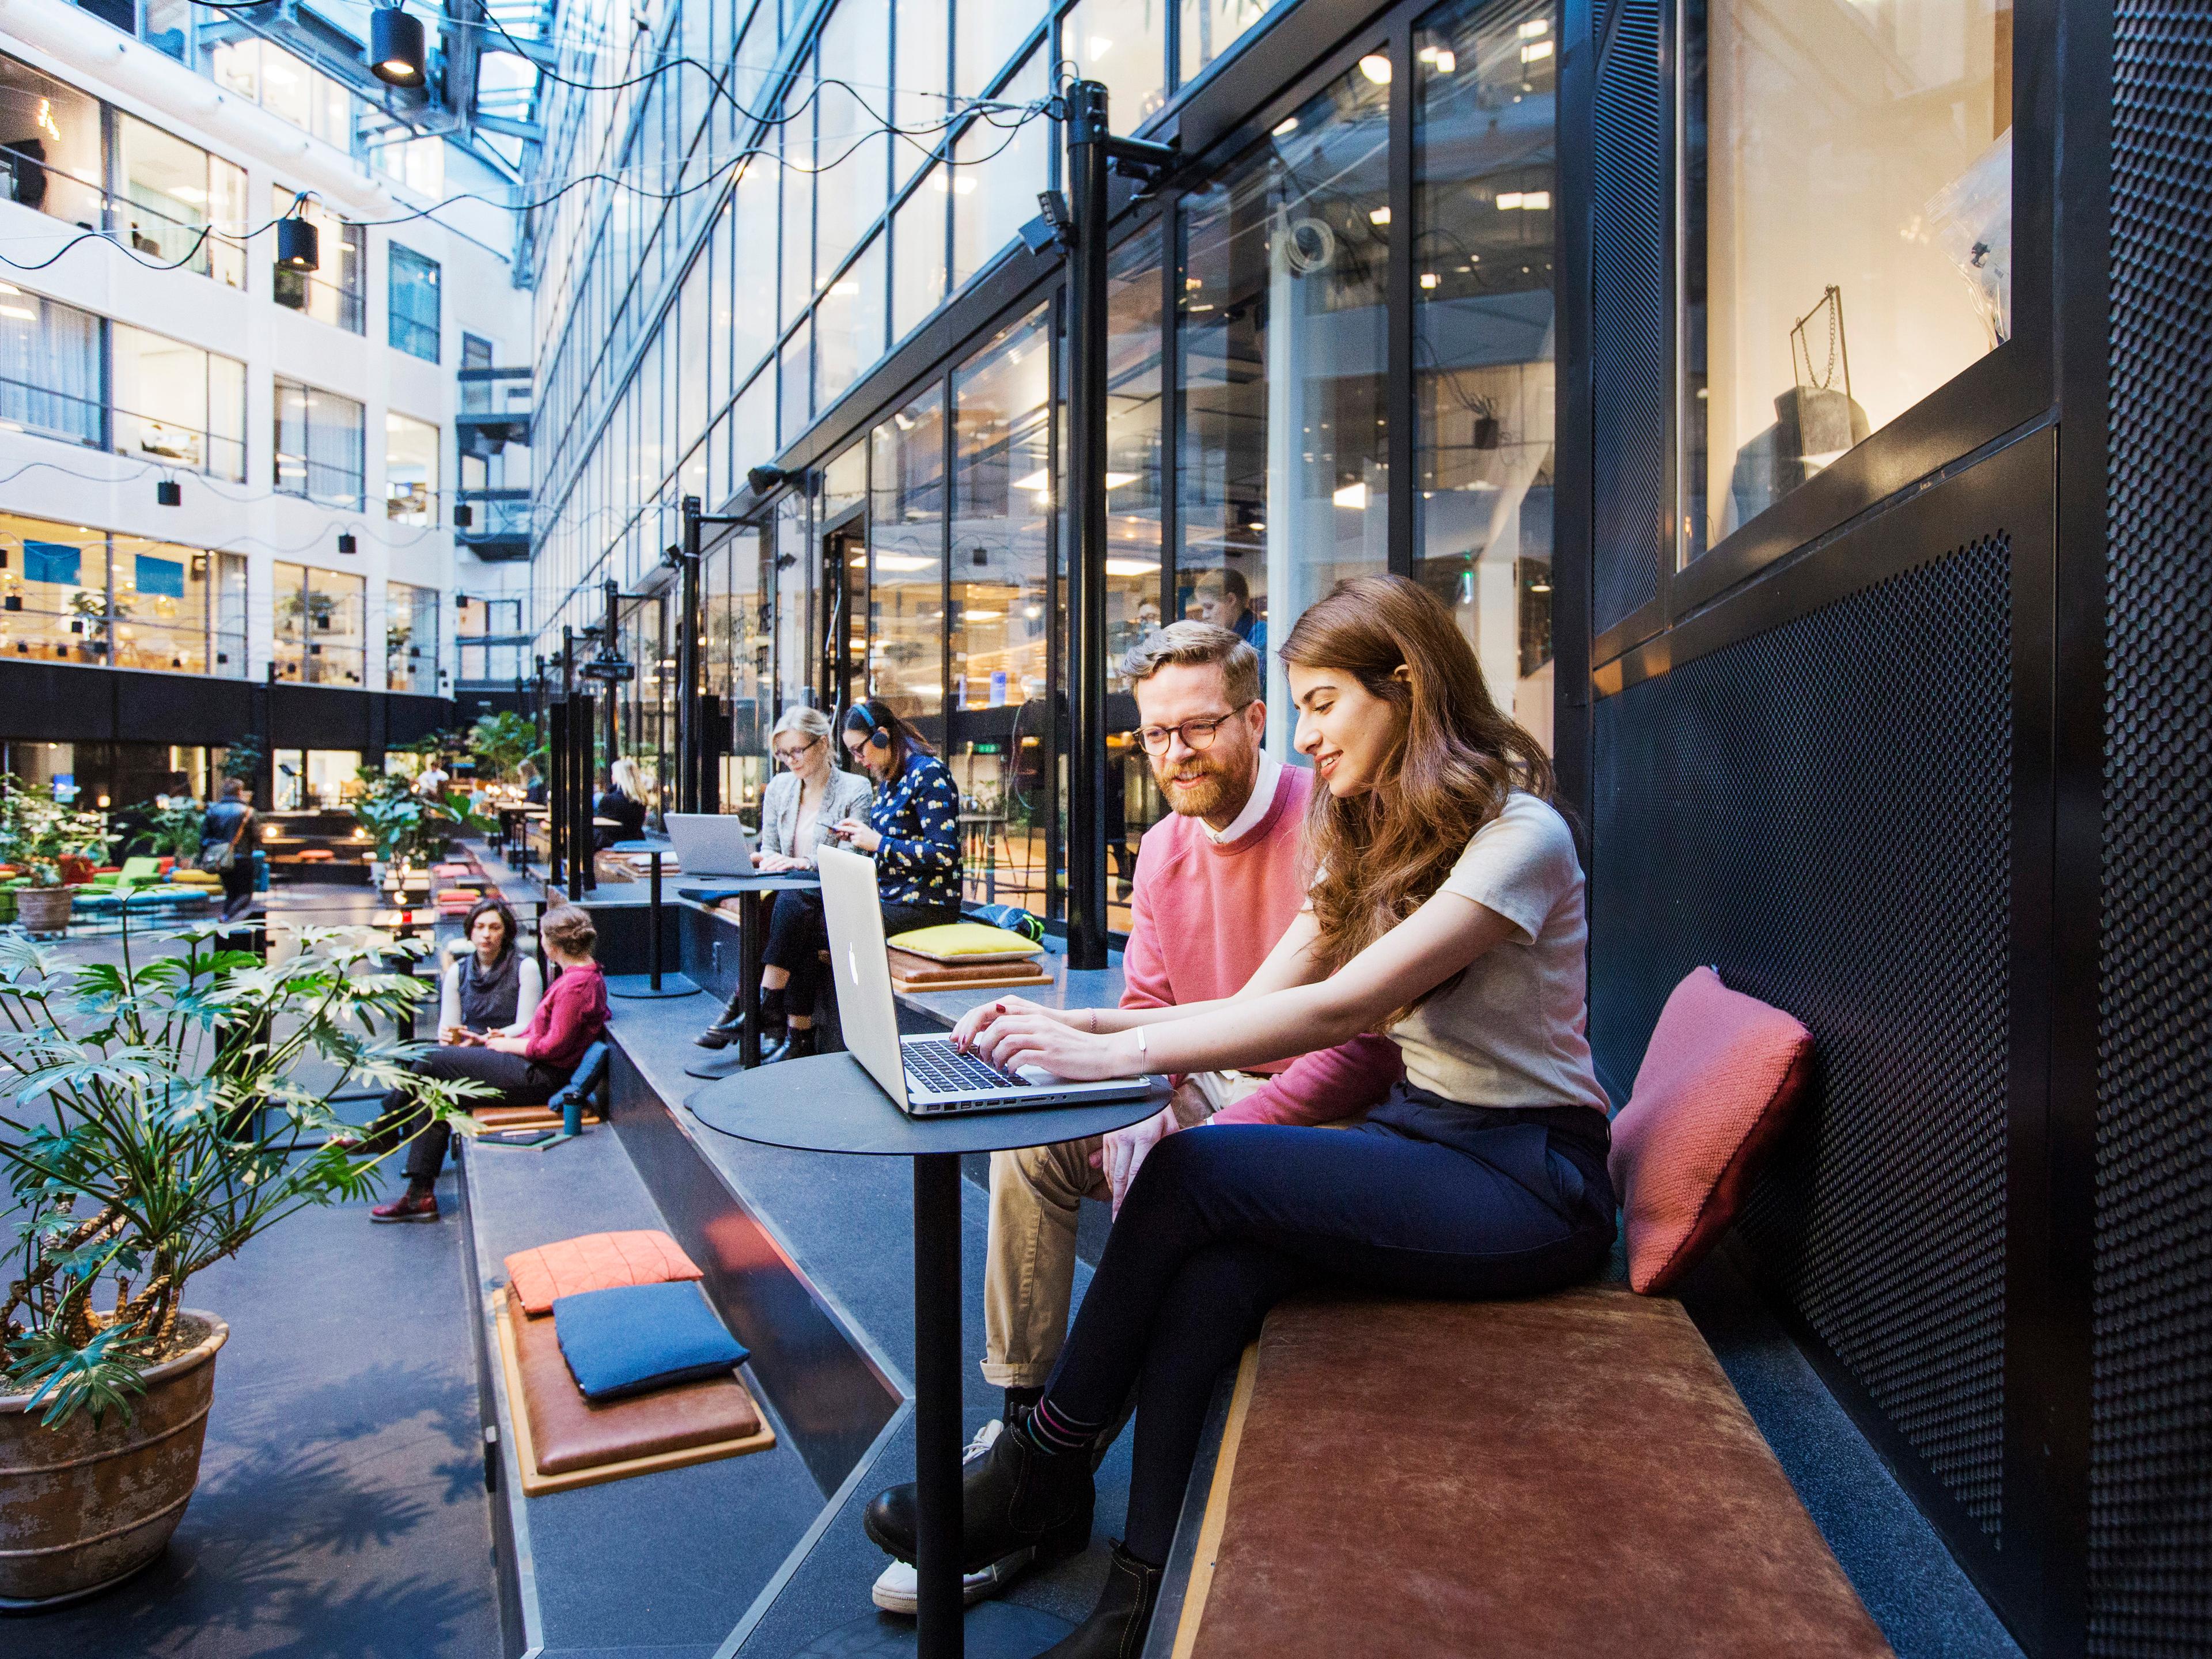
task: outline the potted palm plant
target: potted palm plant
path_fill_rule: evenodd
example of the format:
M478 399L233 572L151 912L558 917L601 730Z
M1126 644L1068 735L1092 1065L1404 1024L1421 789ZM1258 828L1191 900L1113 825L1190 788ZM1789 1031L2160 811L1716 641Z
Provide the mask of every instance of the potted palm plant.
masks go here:
M0 857L23 872L25 883L15 890L15 918L34 936L65 933L73 902L70 890L63 882L64 860L87 858L95 865L105 853L108 841L104 814L76 811L56 799L51 786L28 784L10 775L0 775Z
M221 1317L185 1305L192 1277L301 1209L361 1196L374 1184L376 1160L327 1143L341 1125L331 1097L348 1085L399 1086L442 1115L481 1088L414 1079L406 1065L422 1047L392 1035L428 987L411 975L382 970L388 952L422 947L334 929L302 931L296 953L277 964L226 946L221 926L207 923L173 933L163 951L135 952L126 924L120 963L64 963L55 951L16 937L0 939L0 1163L11 1191L18 1245L0 1284L0 1610L33 1610L80 1598L140 1570L161 1553L195 1488L216 1355L228 1332ZM299 1082L303 1068L331 1080L319 1090Z

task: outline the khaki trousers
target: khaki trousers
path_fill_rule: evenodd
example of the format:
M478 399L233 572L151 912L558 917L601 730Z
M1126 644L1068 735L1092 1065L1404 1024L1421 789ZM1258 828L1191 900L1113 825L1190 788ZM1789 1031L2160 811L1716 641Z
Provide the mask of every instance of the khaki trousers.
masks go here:
M986 1352L981 1369L986 1381L999 1388L1036 1388L1047 1382L1063 1346L1072 1306L1079 1206L1085 1196L1104 1200L1111 1195L1103 1171L1090 1162L1104 1145L1102 1136L993 1154L985 1296ZM1180 1127L1192 1127L1262 1086L1268 1079L1243 1073L1194 1073L1177 1089L1172 1103Z

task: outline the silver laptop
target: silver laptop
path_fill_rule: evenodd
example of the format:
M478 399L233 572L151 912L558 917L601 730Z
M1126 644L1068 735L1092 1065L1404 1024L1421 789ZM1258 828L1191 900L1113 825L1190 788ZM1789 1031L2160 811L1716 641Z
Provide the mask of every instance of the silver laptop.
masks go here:
M734 814L691 814L671 812L665 814L665 822L685 878L749 876L757 873L752 859L752 841Z
M1102 1103L1145 1095L1160 1080L1147 1077L1081 1083L1060 1079L1038 1067L1024 1067L1018 1076L999 1072L978 1056L959 1051L946 1035L900 1036L873 861L855 853L826 847L817 854L826 928L839 999L840 1021L847 1047L896 1104L911 1115Z

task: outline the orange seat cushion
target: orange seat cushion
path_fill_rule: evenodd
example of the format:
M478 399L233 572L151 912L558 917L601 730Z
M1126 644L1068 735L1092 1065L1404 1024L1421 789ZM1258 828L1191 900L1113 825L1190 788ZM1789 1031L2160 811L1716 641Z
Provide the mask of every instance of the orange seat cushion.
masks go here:
M1810 1068L1811 1037L1804 1025L1786 1012L1725 987L1712 969L1700 966L1672 992L1650 1039L1628 1103L1613 1121L1609 1170L1623 1198L1631 1285L1640 1293L1660 1293L1679 1280L1709 1251L1740 1210L1758 1167L1780 1135Z
M557 1297L599 1289L702 1279L702 1272L667 1234L656 1229L592 1234L513 1254L504 1260L511 1286L526 1313L533 1316L548 1315Z
M298 861L306 862L330 861L333 857L332 852L325 848L307 848L297 854Z

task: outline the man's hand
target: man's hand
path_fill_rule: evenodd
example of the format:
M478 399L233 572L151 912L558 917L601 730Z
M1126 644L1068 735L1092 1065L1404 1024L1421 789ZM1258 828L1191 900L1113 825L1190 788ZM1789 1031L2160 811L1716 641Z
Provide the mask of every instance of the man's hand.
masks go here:
M1092 1166L1102 1170L1109 1188L1112 1209L1115 1217L1143 1162L1159 1140L1180 1127L1173 1103L1151 1118L1105 1135L1101 1149L1091 1155Z

